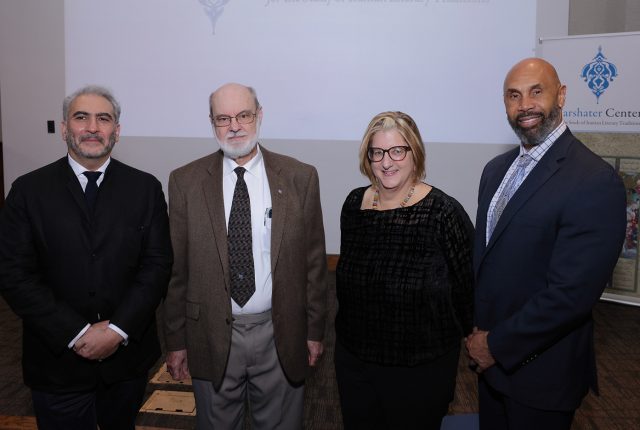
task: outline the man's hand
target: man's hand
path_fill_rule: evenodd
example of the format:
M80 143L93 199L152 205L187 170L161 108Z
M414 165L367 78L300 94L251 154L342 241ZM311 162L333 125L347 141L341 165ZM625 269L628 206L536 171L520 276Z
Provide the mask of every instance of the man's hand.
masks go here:
M118 348L123 340L122 336L108 327L109 321L107 320L91 325L81 338L73 345L73 350L79 355L90 360L102 360L112 355Z
M166 358L167 369L174 380L179 381L184 380L190 378L188 367L187 356L187 350L185 348L184 350L172 351L168 351Z
M475 327L474 327L473 331L466 339L465 345L469 356L473 363L477 365L474 370L478 373L482 373L487 369L495 364L495 360L490 351L488 346L487 337L489 333L488 331L482 331Z
M309 354L308 356L309 366L315 367L321 357L323 353L323 343L320 341L315 341L307 340L307 343Z

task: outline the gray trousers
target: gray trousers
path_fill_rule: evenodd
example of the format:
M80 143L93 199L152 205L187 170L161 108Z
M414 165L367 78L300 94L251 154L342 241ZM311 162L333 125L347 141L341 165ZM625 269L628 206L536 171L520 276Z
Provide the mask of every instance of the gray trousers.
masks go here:
M304 385L292 386L286 378L278 359L274 341L271 310L260 314L248 315L234 315L234 321L232 325L232 342L224 380L219 390L215 390L210 380L193 379L193 386L196 402L198 430L242 430L244 426L245 400L248 400L251 417L251 430L269 430L273 429L292 430L302 429L303 412Z

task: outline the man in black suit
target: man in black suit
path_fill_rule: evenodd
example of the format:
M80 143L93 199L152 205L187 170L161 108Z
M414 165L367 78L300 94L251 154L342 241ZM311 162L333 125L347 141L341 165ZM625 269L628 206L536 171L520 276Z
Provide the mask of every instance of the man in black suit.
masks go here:
M167 288L172 260L166 205L160 183L152 176L123 164L109 156L119 137L120 106L107 89L90 86L81 89L65 99L63 106L62 136L68 147L68 156L19 178L13 184L0 217L0 291L9 305L23 320L23 377L31 391L39 429L97 429L134 429L136 416L144 394L148 371L160 356L154 312Z
M485 168L480 181L474 257L476 279L475 320L477 327L467 339L468 352L479 374L480 426L484 430L570 429L575 411L590 388L597 389L593 334L592 310L610 277L620 252L625 232L625 190L620 178L613 168L589 150L571 134L562 117L566 91L552 65L541 59L529 58L518 63L509 71L504 83L504 101L509 122L521 141L520 146L490 161Z

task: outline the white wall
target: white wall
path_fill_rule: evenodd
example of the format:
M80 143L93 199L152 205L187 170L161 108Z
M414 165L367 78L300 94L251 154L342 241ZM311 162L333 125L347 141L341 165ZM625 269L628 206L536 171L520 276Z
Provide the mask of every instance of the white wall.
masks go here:
M64 0L1 0L0 5L0 86L5 168L5 192L9 190L11 182L20 175L54 161L66 153L66 147L59 135L59 125L65 85L64 25ZM356 186L365 185L365 178L358 173L357 154L358 141L306 141L266 140L265 145L273 150L291 155L316 166L320 174L322 198L328 253L339 253L339 214L342 203L348 191ZM427 137L427 181L457 198L464 206L471 218L475 218L478 181L484 164L494 156L508 149L508 144L470 144L429 142ZM166 185L169 171L215 149L213 139L194 139L163 137L126 137L120 141L113 154L116 158L155 175ZM538 36L561 36L567 34L568 0L537 0ZM89 54L99 55L99 43L109 43L109 31L118 31L105 25L102 33L94 35L96 42L96 51ZM460 115L451 119L451 127L465 127L464 101L462 99ZM56 135L46 134L46 120L56 120ZM423 135L428 136L428 130L423 130ZM207 95L203 93L204 107ZM495 121L506 121L503 117ZM125 116L127 107L123 106Z

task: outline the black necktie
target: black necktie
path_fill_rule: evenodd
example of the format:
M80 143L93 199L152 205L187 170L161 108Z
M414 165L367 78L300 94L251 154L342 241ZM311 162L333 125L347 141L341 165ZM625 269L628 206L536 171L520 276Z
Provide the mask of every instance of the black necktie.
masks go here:
M86 171L82 173L88 178L88 182L85 188L85 199L89 208L90 212L93 212L98 191L97 181L100 176L103 173L99 171Z
M242 167L237 167L234 171L238 175L233 197L228 226L228 242L231 285L231 296L236 303L243 308L255 291L255 285L254 266L252 250L252 240L251 217L250 199L247 187L243 177L246 170Z

